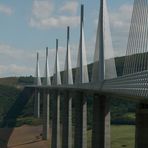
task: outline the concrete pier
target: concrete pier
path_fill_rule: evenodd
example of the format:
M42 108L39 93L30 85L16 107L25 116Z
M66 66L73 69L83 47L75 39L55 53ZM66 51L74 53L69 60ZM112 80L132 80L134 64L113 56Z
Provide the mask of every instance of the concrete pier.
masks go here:
M94 96L93 105L93 123L92 140L92 148L109 148L111 147L110 142L110 101L105 97L107 96L102 96L96 95Z
M49 91L45 89L43 93L43 140L48 140L49 138L49 104L50 98Z
M135 148L147 148L148 146L148 104L144 103L139 103L139 104L136 111L136 131L135 144Z
M77 93L75 97L75 128L74 143L74 148L87 148L87 100L83 93L79 92L81 93Z
M65 94L64 92L64 98L63 102L64 100L63 107L63 117L62 122L63 126L62 131L62 148L72 148L72 143L73 145L72 138L72 98L69 93L68 90Z
M35 93L34 106L34 115L36 118L40 118L40 92L37 87L36 89L35 87Z
M54 96L53 101L53 107L52 111L53 109L52 122L52 137L51 144L51 148L61 148L61 141L60 136L61 138L60 125L60 96L59 92L55 92L53 96Z

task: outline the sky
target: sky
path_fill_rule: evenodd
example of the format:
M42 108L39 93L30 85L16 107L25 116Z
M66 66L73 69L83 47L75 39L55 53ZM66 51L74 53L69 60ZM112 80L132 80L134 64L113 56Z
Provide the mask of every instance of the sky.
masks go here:
M40 66L41 76L45 75L44 74L45 60L45 48L48 47L49 49L49 65L50 73L52 76L54 67L55 53L55 42L56 38L59 39L59 53L60 69L63 70L65 60L66 50L66 29L69 25L71 29L70 37L71 51L72 62L72 66L75 67L76 63L78 49L79 37L80 4L84 4L85 12L85 21L84 23L87 58L88 63L92 62L94 53L97 26L99 11L99 0L10 0L1 0L0 3L0 77L17 76L24 76L35 75L36 53L39 52L40 56ZM120 56L125 55L129 30L133 4L133 0L107 0L109 15L112 38L114 51L114 56Z

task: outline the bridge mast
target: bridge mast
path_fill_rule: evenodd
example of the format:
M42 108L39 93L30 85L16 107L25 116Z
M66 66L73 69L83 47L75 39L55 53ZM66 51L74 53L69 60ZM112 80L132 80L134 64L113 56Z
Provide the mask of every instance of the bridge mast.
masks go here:
M43 90L43 140L48 140L49 138L49 103L50 99L49 90L46 88ZM45 75L43 83L45 86L47 86L51 85L49 70L48 59L48 47L46 47L46 56L45 71Z
M73 141L72 138L72 96L70 92L69 91L65 91L64 93L63 91L63 102L64 100L63 107L63 116L62 120L63 122L62 126L63 124L62 133L62 148L72 148ZM70 48L70 28L68 25L67 30L67 48L65 64L64 79L63 83L66 85L73 84L73 79L71 63Z
M35 95L34 110L34 114L36 118L40 118L40 92L38 88L35 88ZM39 53L37 53L37 61L36 66L35 81L35 85L40 86L41 84L40 72L39 65Z
M87 83L89 82L88 73L87 65L86 52L85 42L84 29L84 5L81 5L81 11L80 26L80 38L79 47L78 54L77 65L76 74L76 78L75 82L78 83Z
M81 92L76 92L75 97L75 131L74 140L74 144L76 148L86 148L87 146L87 99L83 92L79 91ZM88 83L89 81L88 76L88 72L86 58L86 50L85 46L84 31L84 5L81 5L81 10L80 27L80 41L79 46L77 66L76 73L76 78L75 83L80 84L84 83Z
M53 97L54 95L53 104L53 108L52 123L52 135L51 148L60 148L61 146L61 141L60 137L61 139L60 124L60 92L57 90L58 91L54 90ZM58 52L58 39L56 39L56 51L55 66L55 71L53 77L53 85L61 85L61 80L60 69L59 65Z
M103 27L104 23L103 24L104 20L104 0L100 0L100 9L99 24L99 33L98 31L100 40L99 43L100 43L99 46L100 44L99 49L99 66L98 64L99 68L98 66L99 70L99 82L103 82L104 80L105 67L104 60L104 25Z
M106 67L105 58L106 58L110 57L106 55L109 54L106 52L111 52L108 50L112 50L110 33L108 22L108 14L107 9L106 0L100 0L100 10L98 26L97 32L95 52L93 68L92 77L92 81L94 84L95 86L95 83L102 86L103 83L106 78L107 78L106 73ZM99 148L97 147L106 148L110 148L110 102L108 98L104 95L96 94L94 94L93 103L93 121L92 140L92 148ZM113 75L113 72L111 72L111 75ZM111 70L112 71L111 67L109 67Z

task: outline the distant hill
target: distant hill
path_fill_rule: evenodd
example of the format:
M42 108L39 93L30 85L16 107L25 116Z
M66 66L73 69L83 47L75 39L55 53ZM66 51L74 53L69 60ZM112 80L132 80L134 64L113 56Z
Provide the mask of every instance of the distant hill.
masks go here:
M0 85L8 86L12 86L15 87L29 84L33 84L34 80L32 76L26 77L28 76L24 77L8 77L0 78Z
M20 78L14 77L7 77L5 78L0 78L0 85L11 86L17 86L18 84L18 79Z

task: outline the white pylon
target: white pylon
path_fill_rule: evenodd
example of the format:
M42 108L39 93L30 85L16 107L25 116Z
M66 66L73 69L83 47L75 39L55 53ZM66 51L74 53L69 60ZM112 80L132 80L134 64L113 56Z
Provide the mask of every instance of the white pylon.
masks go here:
M78 55L77 66L76 73L76 77L75 79L76 83L85 83L89 82L88 73L87 63L86 56L85 40L84 35L84 7L85 6L81 5L81 16L80 23L81 21L80 28L80 39L79 48Z
M51 85L50 77L49 70L48 57L48 47L46 47L46 57L45 70L44 77L45 75L43 83L45 85Z
M70 41L70 28L68 25L67 30L67 47L66 56L65 63L64 78L63 83L66 84L73 84L73 77L72 72L71 61L70 46L69 39Z
M40 71L39 64L39 53L37 51L37 58L36 67L35 80L35 85L41 85Z
M104 79L108 79L113 78L117 76L116 71L114 56L113 48L112 44L110 28L109 23L109 17L108 13L106 0L100 0L100 11L98 24L96 40L95 52L94 57L94 61L92 75L92 82L103 82Z
M60 85L61 83L61 77L59 64L58 51L58 39L56 39L56 52L55 65L54 73L53 78L53 85Z

